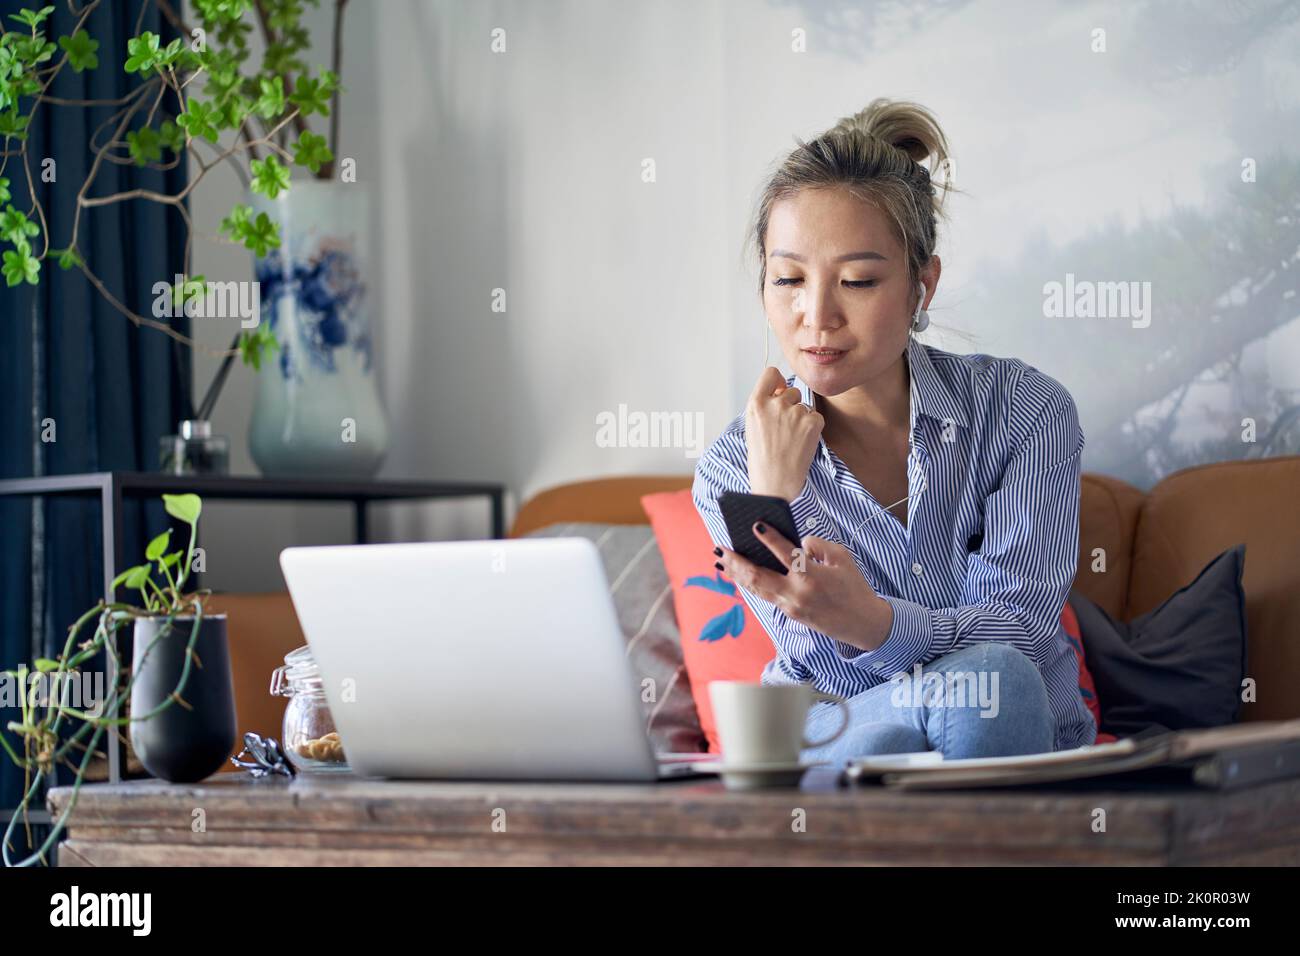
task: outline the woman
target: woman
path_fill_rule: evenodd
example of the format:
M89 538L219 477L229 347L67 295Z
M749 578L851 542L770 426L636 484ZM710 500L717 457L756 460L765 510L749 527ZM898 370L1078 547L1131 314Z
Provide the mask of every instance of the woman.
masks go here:
M878 100L788 156L763 191L755 228L763 308L794 376L765 368L746 408L699 459L692 493L716 546L717 567L734 580L775 644L776 656L762 674L763 683L804 682L849 699L850 721L844 735L803 757L838 762L855 755L940 750L948 759L1033 753L1092 744L1096 728L1079 692L1077 661L1058 620L1076 570L1082 435L1073 399L1061 384L1018 359L948 353L916 342L941 275L935 224L943 205L921 160L935 170L949 161L945 138L932 114L916 104ZM772 529L755 524L755 533L790 571L786 576L758 566L734 552L716 501L728 489L788 499L803 540L790 543ZM821 737L841 719L838 707L823 702L808 717L809 738Z

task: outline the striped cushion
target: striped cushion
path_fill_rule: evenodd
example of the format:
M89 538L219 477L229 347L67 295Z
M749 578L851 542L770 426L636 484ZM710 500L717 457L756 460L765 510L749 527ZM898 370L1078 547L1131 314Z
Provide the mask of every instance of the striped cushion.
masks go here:
M680 634L675 617L671 590L662 558L650 525L615 525L591 523L554 524L529 533L526 537L586 537L594 542L600 552L623 633L636 684L632 691L640 690L647 732L656 752L703 752L707 749L682 656Z

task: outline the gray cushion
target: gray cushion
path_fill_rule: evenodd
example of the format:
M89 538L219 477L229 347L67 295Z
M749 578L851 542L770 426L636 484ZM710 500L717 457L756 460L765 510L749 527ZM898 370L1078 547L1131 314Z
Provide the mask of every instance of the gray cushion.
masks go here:
M1245 544L1240 544L1223 552L1206 566L1193 581L1170 596L1159 607L1128 622L1117 621L1085 596L1073 591L1068 598L1077 615L1086 661L1094 681L1101 713L1100 730L1122 738L1177 730L1224 726L1238 721L1243 680L1247 673L1247 620L1243 586Z
M592 523L568 523L549 526L529 533L527 537L585 537L595 542L602 558L636 682L629 692L638 693L642 703L647 732L656 752L706 752L708 744L701 728L681 650L680 634L675 616L670 584L659 548L649 525L615 525Z

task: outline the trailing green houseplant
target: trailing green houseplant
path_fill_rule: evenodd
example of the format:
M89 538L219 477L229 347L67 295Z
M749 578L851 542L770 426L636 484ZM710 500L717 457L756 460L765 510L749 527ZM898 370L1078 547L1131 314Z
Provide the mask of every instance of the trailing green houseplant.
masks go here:
M41 862L63 831L89 767L105 734L118 734L120 728L155 719L171 706L190 707L184 695L194 666L204 667L194 649L203 623L207 590L185 590L194 568L197 524L201 511L201 498L192 494L161 496L167 513L190 528L186 549L169 551L171 529L155 537L146 547L145 562L121 572L113 581L114 593L120 586L139 593L140 604L101 600L71 625L61 654L55 659L41 658L0 674L0 678L17 683L21 719L8 722L0 733L0 757L11 761L24 772L24 795L5 830L2 849L4 865L30 865ZM173 690L147 712L120 715L148 655L173 634L184 638L184 629L171 627L178 619L191 619L184 660ZM58 766L73 770L72 797L40 847L23 860L11 860L13 835L21 819L31 843L28 810ZM69 703L74 680L83 673L80 669L104 652L108 673L108 698L89 709ZM127 670L116 657L116 632L143 619L159 623L150 645L136 649L135 666ZM88 638L80 639L82 632L93 625L94 631ZM40 693L40 683L53 688L53 693Z
M48 94L54 79L66 68L78 73L99 68L99 43L84 26L102 0L68 4L78 19L71 33L51 38L45 30L53 5L11 15L19 30L0 23L0 245L5 244L0 269L8 286L39 282L42 265L79 269L108 302L138 326L156 329L189 346L201 347L158 317L142 316L117 299L86 261L79 246L83 212L118 202L142 200L173 206L183 218L187 234L182 281L168 283L174 305L192 310L207 290L205 276L191 274L193 226L184 200L222 162L233 166L248 190L272 198L289 189L291 166L306 168L318 179L333 179L338 135L338 106L342 16L347 0L334 0L332 69L313 71L302 57L311 44L301 21L305 3L318 8L320 0L192 0L198 23L187 24L169 0L144 0L140 14L151 1L182 36L164 45L158 35L147 30L129 38L123 70L140 80L130 93L116 100L67 100ZM44 106L64 108L110 107L116 111L91 136L93 163L77 195L77 205L68 233L57 247L37 194L26 135L34 115ZM105 163L166 170L191 161L196 172L176 195L136 188L105 195L91 195ZM276 222L245 204L236 204L220 224L219 240L241 245L260 257L281 243ZM237 333L230 349L216 353L258 367L264 350L276 342L265 322ZM265 46L261 61L253 66L248 41L255 18ZM24 209L13 203L14 172L24 177L29 201ZM308 122L313 113L329 120L329 139L312 131ZM165 115L164 103L175 107L175 120Z

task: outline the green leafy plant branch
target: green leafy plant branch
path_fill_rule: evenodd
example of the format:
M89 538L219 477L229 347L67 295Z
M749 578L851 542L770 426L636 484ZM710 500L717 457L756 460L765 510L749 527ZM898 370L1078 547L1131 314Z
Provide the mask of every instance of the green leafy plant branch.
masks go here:
M50 84L66 68L78 73L100 68L99 43L84 26L102 0L89 0L73 10L78 18L70 34L47 37L46 21L56 8L50 5L10 15L22 28L0 24L0 240L9 247L0 254L0 271L7 285L38 284L43 264L79 269L109 303L137 325L156 329L185 344L220 357L238 355L254 367L276 340L263 325L242 331L226 352L207 349L159 319L141 315L116 298L86 262L78 247L83 211L119 202L145 199L177 208L185 224L184 275L172 290L176 301L202 294L203 277L191 275L194 227L184 201L212 169L228 163L251 192L273 199L290 188L292 166L302 167L318 179L333 179L338 135L338 107L342 16L348 0L334 0L333 68L313 72L302 57L311 40L301 21L306 4L318 9L320 0L193 0L199 26L191 28L178 14L171 0L145 0L140 18L150 1L181 35L165 45L149 30L128 39L123 71L141 80L133 90L117 100L70 100L49 95ZM27 147L28 130L38 109L43 105L65 107L110 107L116 109L89 138L94 160L80 189L67 243L53 247L44 210L39 202ZM93 196L92 189L105 163L168 170L189 159L195 171L187 185L175 195L140 188ZM260 257L280 245L278 226L264 212L254 216L249 205L236 204L213 239L241 245ZM13 203L12 180L6 176L11 158L20 165L30 202L24 210ZM252 66L248 38L256 19L265 46L261 62ZM329 139L312 131L308 119L315 114L330 120ZM161 108L169 95L175 99L174 121Z
M190 707L182 696L193 666L203 667L194 649L202 623L207 590L184 591L192 570L201 500L196 494L162 495L167 513L190 526L187 550L168 552L170 529L152 540L146 548L146 563L124 570L113 581L114 592L121 585L141 592L141 605L101 600L70 626L63 650L57 659L37 658L30 669L24 664L0 674L17 682L20 690L20 720L8 722L4 730L20 739L17 747L0 731L0 751L24 772L24 796L6 828L0 850L5 866L28 866L45 862L75 805L88 768L105 733L119 734L118 728L155 717L173 705ZM118 716L139 672L131 670L123 687L124 670L116 656L116 641L109 638L141 617L162 618L163 623L140 658L142 666L159 641L170 638L177 617L193 618L184 663L172 693L145 713ZM28 809L58 765L71 768L74 774L70 800L41 846L21 860L12 860L13 836L21 819L29 846L32 841ZM108 655L111 691L102 714L93 714L66 703L71 676L102 651ZM57 691L43 707L28 689L29 675L41 674ZM68 720L80 721L80 726L63 740L60 734ZM78 636L93 621L94 635L78 644ZM74 750L82 750L80 763L73 763ZM166 584L153 580L155 569Z

